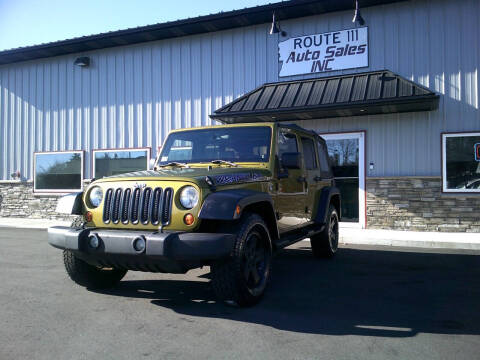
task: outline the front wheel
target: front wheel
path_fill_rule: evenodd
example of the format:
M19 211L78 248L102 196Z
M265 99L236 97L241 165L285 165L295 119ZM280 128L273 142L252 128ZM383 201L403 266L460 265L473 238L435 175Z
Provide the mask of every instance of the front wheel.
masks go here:
M338 249L339 235L339 221L337 211L334 206L330 205L324 230L320 234L315 235L310 238L312 251L314 256L318 258L332 258L336 253Z
M222 259L211 264L212 282L212 287L217 297L221 300L241 306L250 306L256 304L264 294L270 275L272 253L269 232L264 222L260 216L256 214L245 214L240 221L232 230L236 236L233 254L227 259Z
M107 269L101 268L91 265L75 256L74 253L68 250L64 250L63 257L65 268L70 278L79 285L92 289L101 289L113 287L126 275L127 270L119 269Z

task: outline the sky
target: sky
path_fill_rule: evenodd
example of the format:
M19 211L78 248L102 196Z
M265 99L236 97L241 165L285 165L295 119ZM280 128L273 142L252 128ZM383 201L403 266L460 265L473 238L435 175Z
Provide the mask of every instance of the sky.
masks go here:
M105 32L193 17L270 3L277 2L281 0L62 0L0 0L0 51L19 47L35 45L49 42Z

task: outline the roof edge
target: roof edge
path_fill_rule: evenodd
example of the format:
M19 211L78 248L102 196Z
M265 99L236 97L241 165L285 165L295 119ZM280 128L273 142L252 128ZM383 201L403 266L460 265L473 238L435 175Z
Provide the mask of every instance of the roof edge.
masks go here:
M354 10L354 6L351 0L298 0L294 1L285 1L241 9L160 23L149 25L68 39L47 43L4 50L0 52L0 65L37 59L91 51L107 48L193 35L267 23L271 21L272 12L275 11L277 20L285 20L350 9ZM408 0L362 0L362 7L368 7Z

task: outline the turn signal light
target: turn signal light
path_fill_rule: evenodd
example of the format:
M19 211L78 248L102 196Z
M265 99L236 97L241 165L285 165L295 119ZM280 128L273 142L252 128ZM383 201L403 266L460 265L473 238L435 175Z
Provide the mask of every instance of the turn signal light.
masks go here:
M184 223L187 225L191 225L193 224L195 219L194 220L194 216L190 213L189 213L184 216Z
M86 212L85 217L85 218L87 222L91 222L93 218L93 216L91 212L90 211Z

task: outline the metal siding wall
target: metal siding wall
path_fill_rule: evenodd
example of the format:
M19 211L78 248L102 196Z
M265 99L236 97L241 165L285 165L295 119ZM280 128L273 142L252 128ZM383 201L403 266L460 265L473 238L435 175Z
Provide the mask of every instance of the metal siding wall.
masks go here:
M336 74L388 69L432 89L441 95L439 110L432 112L409 113L327 119L299 122L304 126L323 132L367 130L367 162L375 162L375 171L368 171L367 176L441 175L441 156L440 133L444 131L480 131L480 118L478 107L479 24L480 4L477 0L469 0L460 2L448 0L407 1L408 2L363 9L362 13L369 27L370 67L361 69L330 72L323 75L328 76ZM302 25L294 21L282 24L290 37L353 27L350 12L323 15L320 20L316 17L303 19ZM319 75L304 75L299 78L311 78Z
M32 177L33 151L86 149L85 176L90 177L91 149L151 146L153 155L171 129L189 126L203 126L213 124L208 116L216 109L263 83L290 79L278 77L278 36L268 36L269 24L103 50L80 54L0 66L0 179L9 179L11 173L18 169L26 179ZM369 176L440 175L440 132L480 130L478 103L479 24L480 2L476 0L458 2L451 0L420 0L362 9L369 28L370 68L327 73L320 76L388 69L430 88L442 95L438 111L302 121L301 125L324 132L367 130L367 162L374 161L375 169ZM350 28L354 10L281 22L281 27L291 36L303 35ZM91 56L91 67L83 69L72 64L78 55ZM293 78L312 78L320 75L304 75Z

